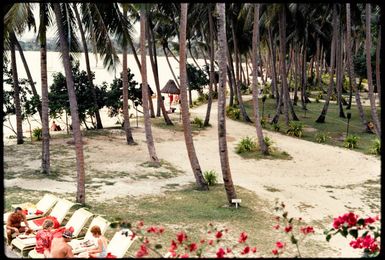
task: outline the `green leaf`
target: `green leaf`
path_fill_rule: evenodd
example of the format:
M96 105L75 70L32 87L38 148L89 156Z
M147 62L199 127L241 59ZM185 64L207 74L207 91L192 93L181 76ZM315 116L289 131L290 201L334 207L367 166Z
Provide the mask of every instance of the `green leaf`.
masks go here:
M370 231L365 231L362 235L362 237L365 237L369 232Z
M161 249L163 246L160 244L156 244L155 247L155 249Z
M360 218L357 222L358 225L364 225L365 224L365 220L362 218Z
M326 241L329 242L331 238L331 234L328 234L326 237Z
M347 237L348 234L347 227L343 227L342 232L341 230L341 235L345 237Z
M288 212L287 211L283 213L282 216L285 218L287 218Z
M291 241L293 244L297 244L298 240L294 237L294 235L291 236Z
M351 229L350 231L349 229L349 234L355 238L356 240L358 236L358 230L356 229Z
M288 222L290 223L288 224L291 224L293 220L293 218L290 218Z

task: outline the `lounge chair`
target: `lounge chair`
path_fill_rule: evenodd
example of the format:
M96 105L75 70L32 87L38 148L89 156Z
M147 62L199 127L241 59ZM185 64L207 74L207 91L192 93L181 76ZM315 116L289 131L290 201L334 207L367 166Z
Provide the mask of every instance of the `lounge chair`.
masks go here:
M24 210L28 211L26 215L27 220L38 218L47 215L47 214L52 208L54 206L58 199L56 196L49 194L45 194L41 200L35 204L28 202L21 204L13 204L12 207L14 210L16 207L20 207ZM3 217L4 223L6 223L9 215L13 212L6 212L8 213L4 213ZM41 212L40 214L36 214L36 212Z
M112 238L107 247L107 254L109 254L116 257L117 258L123 258L126 253L134 241L135 241L137 237L135 236L133 240L132 238L132 234L131 230L127 229L122 229L114 234L113 238Z
M84 238L80 239L72 240L69 244L73 249L73 253L76 254L86 251L87 247L82 247L81 243L85 244L90 242L90 244L93 244L94 238L91 232L91 228L96 225L100 227L101 231L101 234L104 235L110 223L110 222L100 216L97 216L92 220L86 233Z
M132 240L132 234L131 230L127 229L123 229L121 230L116 232L110 242L108 243L106 251L107 251L107 257L105 258L123 258L128 250L136 239L136 235ZM83 252L78 255L78 257L86 257L88 256L87 252Z
M35 231L36 231L42 228L42 224L45 219L54 217L57 222L60 226L69 211L75 203L69 201L64 199L59 199L59 200L53 209L49 216L42 218L28 221L29 227ZM24 252L24 251L28 251L33 249L36 244L36 239L34 233L29 235L20 235L13 240L10 247L19 249L21 252L22 257ZM77 220L74 218L83 217L89 219L93 214L89 213L91 215L84 214L80 214L86 210L82 209L78 209L69 220L66 226L68 228L72 226L74 229L74 235L76 231L78 236L80 231L84 226L86 222L80 221L83 219ZM78 225L82 225L79 229ZM34 223L39 221L39 224Z

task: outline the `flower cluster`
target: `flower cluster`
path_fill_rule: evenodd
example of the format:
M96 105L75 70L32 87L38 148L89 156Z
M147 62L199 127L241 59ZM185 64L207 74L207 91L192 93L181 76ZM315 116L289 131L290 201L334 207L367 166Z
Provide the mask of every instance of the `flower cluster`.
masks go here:
M341 234L342 236L346 237L350 234L354 239L349 244L352 248L357 249L363 249L363 254L367 256L377 256L380 251L380 234L381 232L379 222L380 216L363 218L352 212L349 212L337 217L333 219L333 228L324 232L327 241L330 241L331 237L337 234Z

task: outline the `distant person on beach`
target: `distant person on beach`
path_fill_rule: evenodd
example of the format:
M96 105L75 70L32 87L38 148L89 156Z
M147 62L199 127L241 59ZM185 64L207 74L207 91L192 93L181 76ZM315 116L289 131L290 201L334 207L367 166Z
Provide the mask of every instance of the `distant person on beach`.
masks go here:
M38 231L36 235L36 245L35 249L37 253L44 254L45 257L48 258L50 252L51 244L53 238L53 234L51 231L53 228L54 224L52 220L48 219L46 219L43 223L42 227L43 229Z
M7 220L6 229L8 244L10 244L12 239L12 234L15 233L17 237L20 233L26 232L26 234L31 233L32 231L29 227L26 217L26 216L23 212L22 208L18 207L16 207L14 212L9 215ZM25 226L21 226L21 222L25 222Z
M169 94L170 106L171 107L173 100L173 94Z
M51 249L50 253L49 258L74 258L73 252L72 251L72 247L68 244L72 239L72 232L68 230L65 230L62 235L62 237L54 237L51 244Z
M61 131L61 128L58 124L57 126L54 120L51 126L51 130L54 131Z

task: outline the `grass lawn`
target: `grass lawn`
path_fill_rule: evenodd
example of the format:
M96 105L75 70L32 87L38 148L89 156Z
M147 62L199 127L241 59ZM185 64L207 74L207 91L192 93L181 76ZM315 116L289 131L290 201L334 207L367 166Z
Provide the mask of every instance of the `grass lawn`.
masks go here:
M149 235L151 241L156 241L165 247L158 250L163 254L167 252L172 239L176 240L176 233L182 230L186 231L189 241L199 243L201 238L214 239L214 233L207 234L207 229L209 222L220 229L228 228L228 233L224 235L223 245L231 245L236 244L241 232L246 231L249 237L247 241L251 247L256 246L258 250L256 256L272 257L271 251L275 246L275 242L279 240L287 242L287 251L284 256L295 256L295 247L290 243L287 235L272 228L275 223L273 206L260 199L253 193L240 187L236 187L238 197L242 199L242 206L238 209L226 207L226 196L222 184L211 187L209 191L196 191L192 185L187 185L178 191L167 191L164 195L133 198L129 197L120 197L110 201L99 202L89 199L86 206L92 213L102 215L114 224L106 233L106 237L110 240L120 226L126 223L131 223L135 226L138 221L143 220L146 227L156 225L165 227L165 233L158 238ZM46 192L29 190L18 188L6 188L4 196L5 210L10 210L10 205L26 201L36 202ZM306 239L300 245L302 256L314 256L316 251L330 252L326 241L315 241L311 239ZM139 248L140 242L136 241L125 256L134 257L136 252ZM52 194L72 200L76 194ZM319 224L317 232L321 233L325 227ZM219 246L215 246L210 252L215 252Z
M316 142L316 134L320 132L326 133L330 138L327 139L325 143L331 145L342 147L344 147L344 139L346 135L347 127L347 119L340 118L338 112L338 106L334 103L330 103L326 117L325 123L315 123L323 107L324 103L316 103L315 101L307 104L306 118L305 113L302 109L299 101L297 106L294 106L295 111L297 116L304 125L302 138L309 141ZM355 135L359 137L357 147L355 150L369 155L374 141L377 135L364 132L359 116L357 107L353 104L351 110L344 109L345 114L349 111L352 115L350 120L349 129L349 135ZM273 126L269 123L271 119L275 114L275 99L267 98L264 107L264 117L268 120L263 129L274 131ZM279 120L280 133L285 134L288 128L284 122L284 116L282 113ZM245 102L245 106L248 114L250 117L252 114L252 100ZM370 113L370 107L364 106L365 115L367 119L371 118ZM259 98L259 104L260 112L262 115L262 102ZM378 114L380 115L380 109L378 109ZM238 120L243 122L242 119Z

